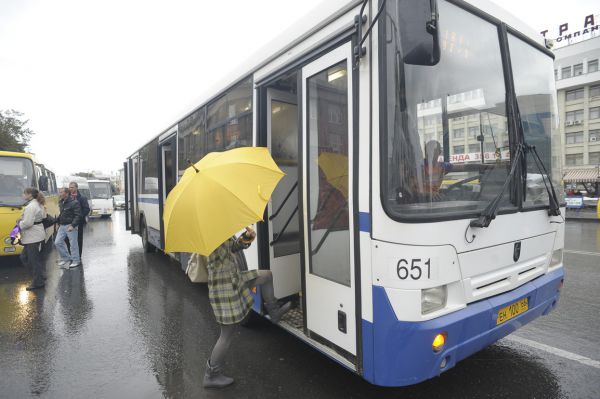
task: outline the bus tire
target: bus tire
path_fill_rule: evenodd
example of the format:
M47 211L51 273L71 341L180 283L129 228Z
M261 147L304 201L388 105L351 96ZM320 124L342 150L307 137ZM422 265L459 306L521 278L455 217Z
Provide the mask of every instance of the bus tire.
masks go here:
M148 230L146 224L145 219L141 219L141 235L143 248L145 253L151 253L155 251L155 247L149 242L148 237Z

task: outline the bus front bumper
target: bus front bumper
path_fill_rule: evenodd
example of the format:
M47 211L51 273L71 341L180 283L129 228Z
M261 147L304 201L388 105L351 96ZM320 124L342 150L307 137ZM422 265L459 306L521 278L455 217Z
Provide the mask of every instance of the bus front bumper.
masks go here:
M363 320L363 377L373 384L384 386L405 386L415 384L439 375L451 368L459 361L483 349L542 315L546 315L556 307L564 278L564 270L562 267L521 286L512 291L469 304L466 308L435 319L423 322L404 322L397 319L383 287L373 287L373 324ZM528 310L497 326L498 310L528 297ZM445 333L447 337L443 349L438 353L433 352L432 343L438 333Z

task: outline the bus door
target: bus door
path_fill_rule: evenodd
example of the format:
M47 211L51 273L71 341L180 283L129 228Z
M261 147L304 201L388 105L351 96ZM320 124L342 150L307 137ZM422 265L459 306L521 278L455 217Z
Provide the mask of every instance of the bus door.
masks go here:
M160 167L159 186L159 199L160 230L162 247L164 249L164 229L162 216L165 202L168 195L175 186L177 182L177 134L171 131L165 139L161 138L158 145Z
M131 224L131 230L132 234L139 234L141 230L140 227L140 216L138 198L139 191L141 187L141 172L139 164L139 155L137 154L128 160L129 168L128 174L129 178L129 199L130 201L129 208Z
M303 206L306 314L307 328L311 337L315 339L324 339L352 355L356 356L356 311L353 232L352 170L353 138L352 93L352 55L351 46L348 42L302 68L303 136L302 150L304 175L302 180Z
M268 206L269 247L270 269L273 273L275 296L280 298L299 293L301 289L301 273L299 216L298 201L299 197L298 180L299 140L297 95L278 88L267 88L267 142L273 158L285 175L274 192Z
M132 205L131 202L131 193L130 188L131 184L130 175L130 160L127 160L127 162L124 162L123 167L124 186L125 206L126 230L129 231L132 229L131 224L131 215L130 210Z

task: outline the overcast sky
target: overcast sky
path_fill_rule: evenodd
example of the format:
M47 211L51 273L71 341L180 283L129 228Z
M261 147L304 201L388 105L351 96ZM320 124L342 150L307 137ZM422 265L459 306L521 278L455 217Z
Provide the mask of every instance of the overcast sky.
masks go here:
M194 102L206 88L223 79L254 53L323 0L264 0L246 1L234 0L217 2L182 0L157 1L149 0L0 0L0 110L14 109L24 113L35 133L30 148L44 164L61 175L81 171L99 170L109 172L119 169L126 157L194 106ZM579 30L586 15L600 13L597 0L495 0L502 6L539 31L546 29L557 33L559 24L567 22L575 26L570 30Z

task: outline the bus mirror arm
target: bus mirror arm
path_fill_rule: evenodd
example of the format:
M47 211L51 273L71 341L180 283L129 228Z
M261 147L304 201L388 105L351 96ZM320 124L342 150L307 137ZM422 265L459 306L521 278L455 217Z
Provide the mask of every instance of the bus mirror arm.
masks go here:
M359 14L355 18L355 25L357 30L358 44L354 47L355 68L358 64L360 59L366 55L366 47L362 46L368 37L375 24L378 20L385 7L386 1L387 0L383 0L377 13L363 36L363 26L367 21L367 16L363 13L369 0L364 0Z

